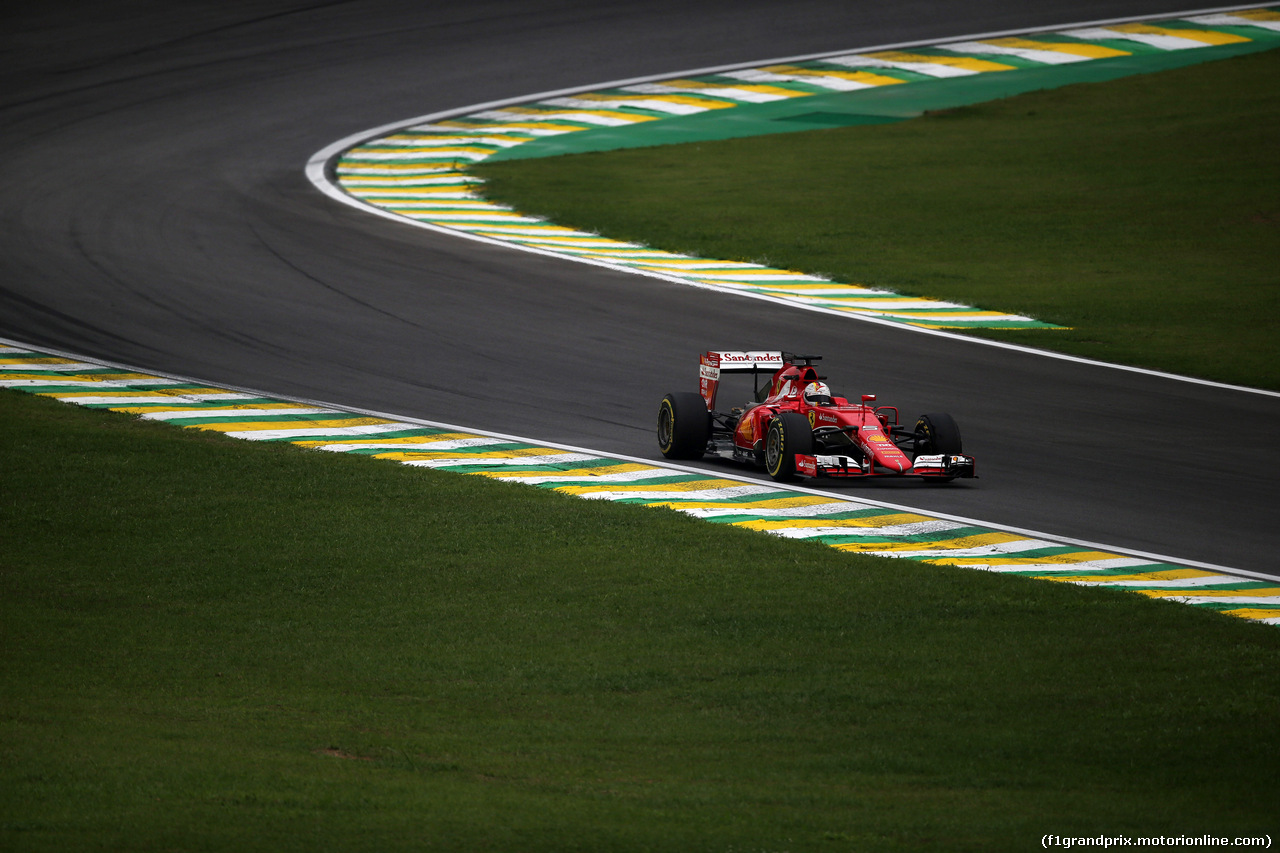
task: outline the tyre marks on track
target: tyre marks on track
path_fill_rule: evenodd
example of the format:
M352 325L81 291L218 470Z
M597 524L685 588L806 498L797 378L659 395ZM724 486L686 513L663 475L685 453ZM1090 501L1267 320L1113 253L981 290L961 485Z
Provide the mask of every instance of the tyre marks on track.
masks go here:
M1280 581L1260 580L1154 556L1125 553L1023 532L1001 529L963 518L928 515L890 504L690 470L428 422L403 420L151 374L0 341L0 387L194 429L211 430L245 440L285 442L307 449L350 454L544 488L582 498L673 509L712 523L728 524L789 539L816 540L839 550L1120 590L1180 602L1250 620L1280 624Z

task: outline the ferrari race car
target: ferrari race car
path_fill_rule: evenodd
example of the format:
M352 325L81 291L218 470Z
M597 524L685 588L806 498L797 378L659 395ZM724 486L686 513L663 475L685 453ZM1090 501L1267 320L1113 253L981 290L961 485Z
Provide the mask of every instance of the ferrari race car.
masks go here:
M695 459L712 454L763 467L775 481L791 481L803 478L917 477L938 482L975 476L974 458L963 454L960 431L950 414L923 414L910 429L900 424L896 407L874 405L875 395L864 394L858 403L833 394L813 364L820 356L804 356L776 351L709 351L701 356L699 392L673 392L662 398L657 419L657 437L662 454L669 459ZM754 396L743 405L724 412L716 408L721 381L728 374L750 374Z

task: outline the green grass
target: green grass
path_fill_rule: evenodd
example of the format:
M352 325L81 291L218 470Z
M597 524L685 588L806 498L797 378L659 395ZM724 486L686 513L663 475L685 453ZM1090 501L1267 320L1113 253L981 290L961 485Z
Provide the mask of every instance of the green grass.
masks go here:
M891 124L479 165L474 170L488 181L486 195L565 224L692 255L762 262L912 294L1024 314L1071 327L1070 331L982 332L986 336L1095 358L1251 386L1280 387L1280 53L1275 50L1171 71L1039 92Z
M845 554L655 510L567 498L547 491L278 445L251 444L0 391L0 849L265 850L1029 850L1044 835L1273 833L1280 792L1280 634L1273 628L1135 595Z

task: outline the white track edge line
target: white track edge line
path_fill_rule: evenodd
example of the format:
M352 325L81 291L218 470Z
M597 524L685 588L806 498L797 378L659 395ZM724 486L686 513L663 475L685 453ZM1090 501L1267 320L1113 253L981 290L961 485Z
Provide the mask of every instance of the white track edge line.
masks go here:
M816 489L752 478L744 475L715 471L650 459L625 455L442 422L278 394L247 387L203 380L104 360L1 337L0 343L91 363L110 368L160 377L181 383L209 386L279 400L298 403L419 426L442 429L592 455L596 457L636 463L673 471L770 487L827 499L907 512L1052 542L1222 573L1226 575L1267 582L1278 582L1280 578L1262 573L1109 545L997 523L872 499L842 495Z
M664 280L683 285L715 290L725 295L762 299L796 309L812 311L912 332L1095 367L1100 367L1212 388L1280 398L1280 392L1224 383L1144 368L1112 363L1035 348L830 309L763 294L729 291L656 273L521 245L419 221L373 206L348 194L330 180L328 170L329 162L343 151L363 141L412 124L426 123L485 110L604 88L614 88L665 79L783 63L804 61L847 54L899 49L958 41L986 39L1031 33L1245 10L1257 7L1257 3L1194 10L974 34L943 39L929 39L725 65L645 76L527 95L442 111L383 125L353 134L324 147L308 160L304 171L312 184L327 196L354 208L404 224L482 243Z

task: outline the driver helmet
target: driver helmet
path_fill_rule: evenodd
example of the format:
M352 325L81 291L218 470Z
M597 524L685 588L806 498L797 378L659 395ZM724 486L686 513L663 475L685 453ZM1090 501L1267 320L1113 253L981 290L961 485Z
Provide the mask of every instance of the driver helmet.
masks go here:
M805 401L811 405L832 405L833 401L830 388L824 382L811 382L805 387L804 394Z

